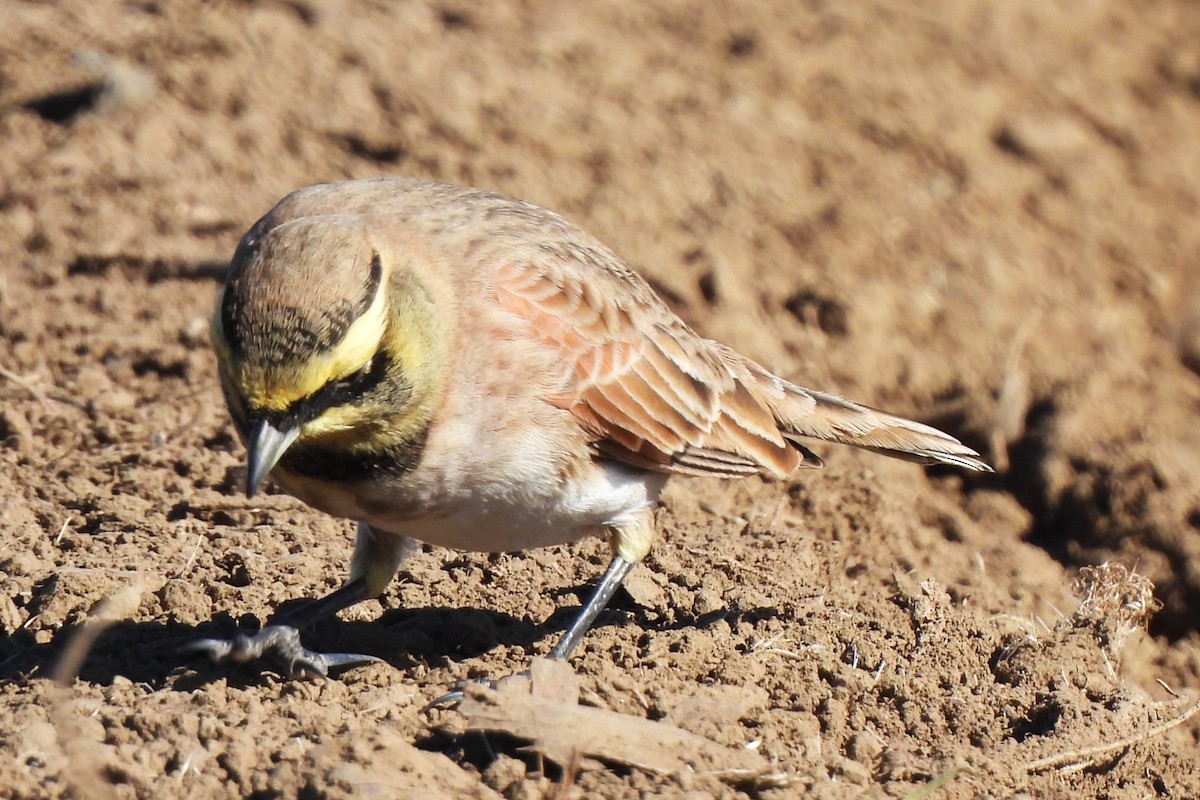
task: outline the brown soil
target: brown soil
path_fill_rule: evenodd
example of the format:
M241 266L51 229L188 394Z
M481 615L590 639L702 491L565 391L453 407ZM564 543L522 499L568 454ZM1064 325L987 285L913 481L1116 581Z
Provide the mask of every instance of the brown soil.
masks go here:
M1200 6L1183 0L1130 3L965 0L959 3L413 3L258 0L225 3L10 0L0 12L0 683L0 794L24 797L633 796L902 797L935 785L938 797L1197 797L1200 717L1185 718L1200 685L1200 37ZM518 672L551 644L606 561L603 542L495 557L426 548L383 596L308 634L322 648L371 652L387 662L312 684L249 668L216 667L178 653L187 641L258 625L279 603L329 590L344 577L352 528L276 493L250 502L239 496L243 455L220 403L205 321L225 263L242 231L289 189L322 180L381 174L419 175L486 186L558 209L626 255L691 323L792 379L939 424L989 453L1000 472L979 478L828 448L826 469L783 482L675 480L662 506L660 544L574 658L584 703L706 738L739 765L752 755L771 774L670 767L633 766L619 753L524 747L520 735L472 732L461 711L421 712L453 680ZM1164 607L1142 631L1137 580L1105 572L1083 605L1070 587L1081 566L1113 560L1150 578Z

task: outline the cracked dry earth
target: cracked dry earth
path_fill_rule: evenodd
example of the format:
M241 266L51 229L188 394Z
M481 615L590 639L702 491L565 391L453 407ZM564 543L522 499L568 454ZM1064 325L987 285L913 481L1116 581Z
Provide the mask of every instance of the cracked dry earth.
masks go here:
M1042 797L1200 797L1200 633L1200 56L1200 9L1193 2L803 2L395 3L310 0L9 2L0 7L0 743L0 797ZM629 258L688 322L794 380L941 425L988 454L998 474L974 477L827 447L827 468L782 482L673 480L658 515L662 539L571 662L576 678L553 671L447 712L421 709L457 679L514 674L548 648L606 562L603 542L491 557L425 548L384 595L310 632L325 648L373 653L386 662L321 682L294 682L252 667L220 668L179 654L185 642L258 626L280 603L333 589L345 574L352 528L278 493L242 499L242 453L222 408L206 335L208 310L238 235L287 191L310 182L382 174L422 175L497 189L559 210Z

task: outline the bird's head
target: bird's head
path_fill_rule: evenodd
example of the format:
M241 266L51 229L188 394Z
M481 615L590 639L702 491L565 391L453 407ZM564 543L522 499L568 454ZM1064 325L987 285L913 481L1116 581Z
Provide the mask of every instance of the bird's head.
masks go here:
M423 399L435 379L444 342L430 295L408 267L394 262L393 250L373 240L371 227L360 217L334 215L302 217L272 225L269 217L247 233L238 246L212 319L212 335L224 393L232 418L248 450L247 494L252 496L265 476L291 451L297 472L321 470L316 460L328 464L352 463L356 457L379 460L387 449L423 431ZM319 474L334 479L354 475Z

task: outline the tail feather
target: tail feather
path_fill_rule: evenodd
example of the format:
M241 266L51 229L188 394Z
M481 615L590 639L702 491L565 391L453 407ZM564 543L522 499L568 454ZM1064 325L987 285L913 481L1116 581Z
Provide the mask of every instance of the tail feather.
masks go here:
M933 427L834 396L781 381L784 396L775 404L776 417L786 438L793 441L795 437L824 440L852 446L900 459L927 464L944 464L985 472L993 471L977 452L953 437Z

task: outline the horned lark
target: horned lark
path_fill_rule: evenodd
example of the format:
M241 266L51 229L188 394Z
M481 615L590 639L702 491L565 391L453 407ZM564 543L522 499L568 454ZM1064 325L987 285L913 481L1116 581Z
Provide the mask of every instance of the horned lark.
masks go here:
M252 227L239 243L213 317L213 339L228 409L248 451L247 494L252 495L269 473L285 490L319 510L358 521L357 537L346 585L249 636L196 643L218 660L278 656L291 674L317 673L374 659L350 654L321 654L302 647L297 629L383 591L415 540L470 551L509 551L572 542L593 534L607 536L614 556L599 585L549 655L566 659L633 566L646 557L654 538L653 505L672 474L736 477L765 474L781 477L821 461L803 442L832 441L910 460L989 470L976 452L940 430L788 382L721 344L701 337L669 310L641 277L604 245L547 209L484 191L412 179L377 179L311 186L292 193Z

